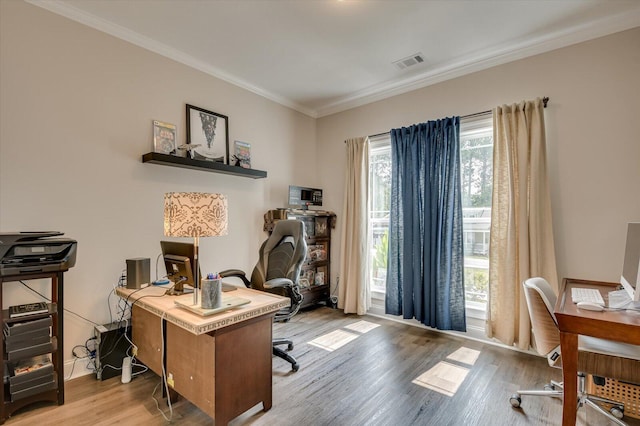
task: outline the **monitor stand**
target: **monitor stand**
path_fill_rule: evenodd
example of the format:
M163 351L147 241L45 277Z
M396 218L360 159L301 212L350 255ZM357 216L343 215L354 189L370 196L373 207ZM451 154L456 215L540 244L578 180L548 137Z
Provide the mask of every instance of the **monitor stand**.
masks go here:
M165 295L178 296L186 294L190 294L194 291L193 287L184 285L180 285L176 284L174 287L166 291Z

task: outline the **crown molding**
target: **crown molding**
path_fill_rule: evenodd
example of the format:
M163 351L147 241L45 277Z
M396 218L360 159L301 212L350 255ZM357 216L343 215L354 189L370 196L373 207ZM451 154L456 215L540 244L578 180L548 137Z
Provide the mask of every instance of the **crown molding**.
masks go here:
M58 0L24 0L29 3L93 28L193 68L311 117L320 118L435 84L448 80L510 62L629 29L637 27L640 22L640 7L630 11L595 20L535 38L531 38L495 48L485 50L462 60L441 65L422 74L401 80L394 80L371 86L333 101L315 109L304 106L292 100L270 92L226 73L191 56L130 30L102 19Z
M640 7L632 11L603 18L552 33L548 33L540 37L524 40L494 49L486 50L460 61L449 63L422 74L398 81L391 81L369 87L321 107L316 110L317 119L323 117L415 90L492 67L532 56L637 27L640 22Z
M26 2L113 36L183 64L268 99L279 104L307 115L316 119L316 111L299 104L289 99L275 94L230 75L221 70L180 51L133 31L83 11L75 7L57 0L25 0Z

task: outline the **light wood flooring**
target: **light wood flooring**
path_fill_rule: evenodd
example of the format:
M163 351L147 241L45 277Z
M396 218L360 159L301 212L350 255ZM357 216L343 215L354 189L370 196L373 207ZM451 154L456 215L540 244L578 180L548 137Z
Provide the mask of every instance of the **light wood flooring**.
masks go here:
M341 311L322 307L299 313L289 322L274 325L274 337L292 337L297 345L292 352L302 366L298 372L292 374L289 364L278 358L273 358L273 408L264 413L258 405L233 421L230 426L259 425L341 426L362 425L559 425L561 421L561 400L542 397L523 397L522 409L513 409L509 403L509 396L518 389L539 389L550 379L561 380L561 372L547 366L546 359L370 316L343 315ZM120 384L120 377L98 382L94 376L85 376L65 383L66 400L64 405L36 404L16 414L4 424L11 426L36 425L167 425L150 394L161 379L149 371L137 377L130 384ZM214 422L201 411L182 398L174 404L171 424L188 425L210 425ZM328 351L307 343L336 329L359 336L335 351ZM452 390L450 381L459 381L460 387L449 395L412 383L417 378L430 369L445 368L445 381L431 380L434 384ZM578 425L606 425L611 424L589 408L581 408ZM380 326L363 333L344 328L363 321ZM161 400L161 406L168 416L168 406ZM245 358L252 354L237 354Z

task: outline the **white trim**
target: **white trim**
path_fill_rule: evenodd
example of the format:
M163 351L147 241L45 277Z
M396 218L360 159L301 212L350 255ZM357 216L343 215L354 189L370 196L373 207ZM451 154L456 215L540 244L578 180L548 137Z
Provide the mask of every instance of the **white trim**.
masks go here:
M178 50L133 31L83 11L75 7L57 0L24 0L29 3L70 19L138 46L198 70L275 102L307 115L313 118L317 118L317 112L293 101L253 85Z
M445 330L441 330L425 326L414 319L404 319L396 316L384 314L383 312L379 311L379 307L374 306L365 314L372 316L431 331L478 342L498 347L545 358L545 357L532 350L523 350L513 346L508 346L495 340L491 339L485 335L483 324L477 321L467 321L467 332L461 332Z
M637 27L640 20L640 8L633 11L603 18L552 33L547 33L543 36L525 41L479 52L475 56L469 57L457 62L451 62L420 75L414 76L404 80L388 82L372 86L337 100L322 107L317 108L316 113L318 118L333 114L401 94L405 93L496 66L604 36Z
M463 60L444 64L423 74L399 81L395 80L374 85L315 109L309 108L291 100L258 87L228 74L191 56L130 30L97 17L58 0L24 0L29 3L116 37L206 73L234 85L314 118L319 118L384 99L488 68L593 39L617 32L637 27L640 20L640 9L629 11L599 19L559 31L547 33L543 36L485 50Z

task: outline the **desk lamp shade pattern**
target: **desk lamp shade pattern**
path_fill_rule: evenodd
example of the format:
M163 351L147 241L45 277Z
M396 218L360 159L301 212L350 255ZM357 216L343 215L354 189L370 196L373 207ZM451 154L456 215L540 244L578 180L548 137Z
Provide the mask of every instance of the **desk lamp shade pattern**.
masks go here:
M203 237L228 235L227 197L221 194L189 192L174 192L165 194L164 205L164 236L181 237Z

